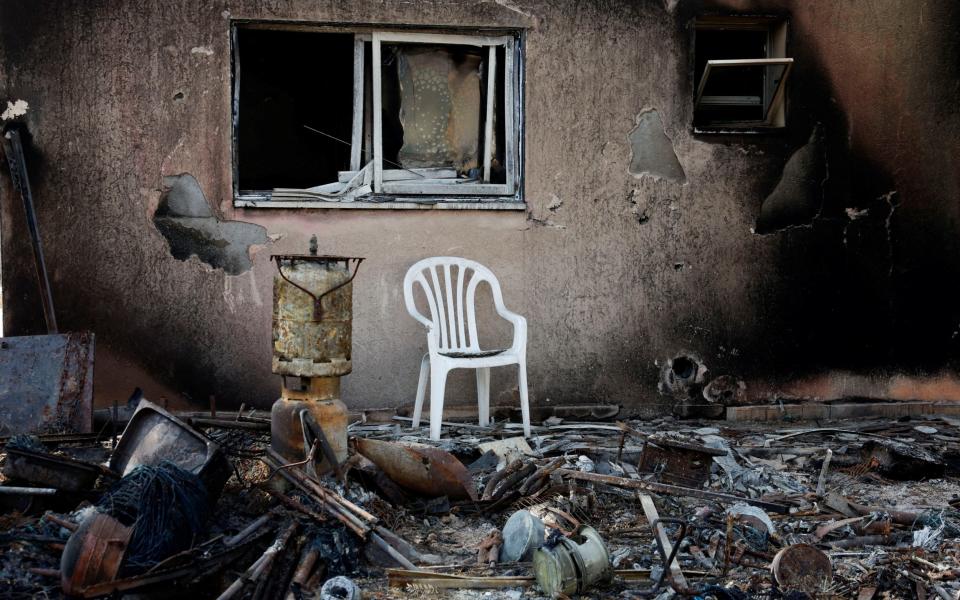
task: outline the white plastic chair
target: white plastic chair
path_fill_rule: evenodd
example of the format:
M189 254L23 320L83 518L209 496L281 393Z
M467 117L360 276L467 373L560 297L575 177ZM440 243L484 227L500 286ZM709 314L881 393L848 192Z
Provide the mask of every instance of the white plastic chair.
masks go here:
M440 440L445 385L448 372L454 368L476 368L479 422L483 426L489 425L490 367L518 364L519 384L524 435L530 437L530 427L526 367L526 319L506 309L498 280L488 268L474 261L455 257L433 257L419 261L408 270L404 280L404 296L408 313L427 328L428 351L422 358L412 426L419 427L425 393L428 373L430 377L430 436L432 440ZM514 325L513 345L504 350L481 350L477 334L475 307L475 294L478 284L485 281L491 286L496 313ZM425 293L429 306L430 318L419 312L414 301L414 284L419 284Z

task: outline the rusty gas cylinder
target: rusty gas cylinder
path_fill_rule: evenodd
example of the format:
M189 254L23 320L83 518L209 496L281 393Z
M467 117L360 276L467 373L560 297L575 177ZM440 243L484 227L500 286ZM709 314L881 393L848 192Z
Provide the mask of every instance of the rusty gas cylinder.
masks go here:
M325 377L346 375L351 372L352 320L352 279L362 258L307 255L277 255L273 257L278 269L274 281L272 369L274 373L304 377ZM352 274L350 270L351 262L355 266Z
M283 376L282 394L271 410L271 447L292 462L303 460L306 452L300 413L307 410L320 427L339 463L347 458L347 408L340 399L340 377L351 372L352 318L352 282L362 258L315 255L315 242L311 239L311 255L273 255L277 268L274 284L272 371Z

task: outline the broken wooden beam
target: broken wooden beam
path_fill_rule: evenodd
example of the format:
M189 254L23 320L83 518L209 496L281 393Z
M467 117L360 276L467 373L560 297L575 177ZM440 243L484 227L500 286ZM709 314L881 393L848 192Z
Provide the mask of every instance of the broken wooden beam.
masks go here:
M420 585L440 589L494 589L531 586L536 582L533 576L470 576L447 574L425 571L414 571L399 569L386 569L390 587L405 587L410 584Z
M662 524L658 522L660 518L652 499L649 495L640 493L641 505L648 522L653 526L654 532L657 537L665 555L669 558L673 553L673 546ZM669 570L672 584L676 590L686 590L688 586L676 556L673 556L672 560L669 565L663 565Z

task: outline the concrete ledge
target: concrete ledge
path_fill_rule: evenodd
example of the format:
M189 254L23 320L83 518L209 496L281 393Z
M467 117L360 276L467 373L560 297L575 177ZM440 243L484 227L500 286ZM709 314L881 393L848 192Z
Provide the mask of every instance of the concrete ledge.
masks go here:
M510 201L477 201L473 202L459 201L416 201L396 200L379 202L363 201L341 202L318 200L281 200L236 198L234 202L235 207L249 208L344 209L418 210L479 210L518 211L527 210L526 202Z
M937 415L960 416L960 403L911 402L883 402L885 403L798 404L726 407L726 419L730 421L778 421L786 419L807 420L833 420L876 417L897 418L907 416Z

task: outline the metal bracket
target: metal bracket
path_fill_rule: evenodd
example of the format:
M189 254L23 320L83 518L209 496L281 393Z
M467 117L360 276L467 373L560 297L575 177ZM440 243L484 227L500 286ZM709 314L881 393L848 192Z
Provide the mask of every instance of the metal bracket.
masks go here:
M355 261L353 272L347 280L318 295L293 281L284 274L282 270L281 261L285 259L294 263L296 258L285 256L277 255L273 257L276 263L279 274L286 281L310 296L314 304L314 321L318 321L322 320L323 311L322 306L322 299L326 296L343 287L352 282L358 272L360 264L364 259L359 257L343 258L338 257L337 261L342 260L346 263L349 271L351 261Z

